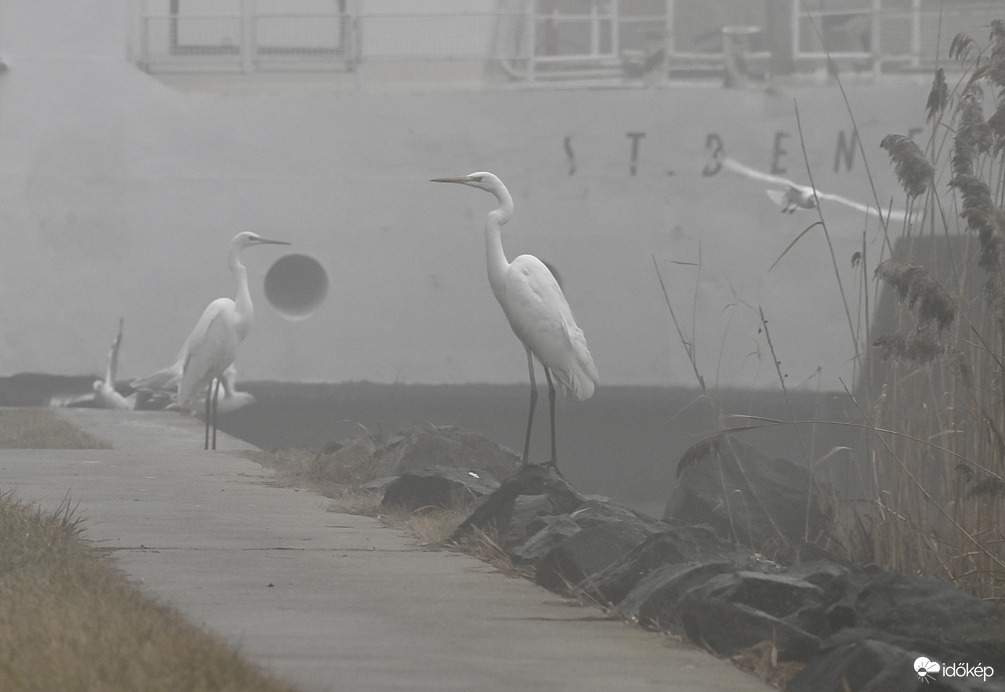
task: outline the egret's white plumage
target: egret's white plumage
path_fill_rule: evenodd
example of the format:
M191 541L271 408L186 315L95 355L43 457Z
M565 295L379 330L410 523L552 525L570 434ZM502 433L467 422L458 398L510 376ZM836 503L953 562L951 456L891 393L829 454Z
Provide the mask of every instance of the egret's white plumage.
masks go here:
M235 366L231 365L224 372L220 380L221 387L223 391L223 396L218 403L218 412L225 414L255 403L256 399L250 392L242 391L236 389L236 377L237 371Z
M251 232L241 232L231 240L228 256L229 269L235 275L238 285L236 299L219 298L209 304L182 347L180 358L182 365L177 397L178 406L191 409L196 406L202 392L206 392L205 404L206 416L206 448L209 448L209 429L213 429L213 448L215 449L216 420L218 392L211 386L223 378L225 372L234 362L238 348L252 326L253 310L246 269L239 259L240 252L247 247L260 244L290 244L283 241L268 239Z
M591 397L598 380L598 372L587 346L583 331L577 326L571 310L554 275L540 259L528 254L520 255L510 262L506 259L501 240L501 227L513 217L514 205L511 195L500 179L492 173L478 172L466 176L434 179L434 182L458 183L493 193L500 205L488 214L485 228L488 277L493 292L513 330L526 348L531 384L531 401L523 457L524 465L528 462L530 436L537 393L534 374L533 357L542 364L548 382L551 420L551 465L557 465L555 438L554 409L555 390L552 380L552 374L561 387L581 400Z
M184 361L184 349L172 365L131 381L130 386L144 394L143 405L153 408L177 408L177 389L181 378ZM220 381L223 395L218 402L218 413L225 414L255 403L254 394L236 388L237 368L233 364L224 371ZM208 387L199 393L196 400L202 400L208 393Z
M134 394L126 398L115 389L115 382L117 373L119 354L122 339L124 319L120 317L117 334L110 347L106 365L105 376L103 380L96 380L93 384L93 405L100 408L127 410L132 410L135 406L136 398Z

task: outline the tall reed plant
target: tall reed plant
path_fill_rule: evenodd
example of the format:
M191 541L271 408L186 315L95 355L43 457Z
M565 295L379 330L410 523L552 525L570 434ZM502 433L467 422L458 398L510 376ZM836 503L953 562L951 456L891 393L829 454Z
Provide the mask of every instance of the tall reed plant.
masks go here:
M939 575L980 596L1005 602L1005 252L1005 20L993 21L988 42L985 46L967 35L953 38L949 54L962 73L954 85L947 84L945 69L937 68L926 106L930 131L924 146L893 132L881 140L905 194L907 217L901 229L886 228L897 253L879 262L871 272L863 263L861 280L864 291L885 287L897 304L884 333L872 335L872 363L855 395L867 430L862 484L869 500L869 511L857 513L855 528L847 532L842 547L851 557L903 572Z
M824 213L817 204L818 219L791 243L782 256L809 231L818 227L826 237L851 336L857 383L846 387L854 416L840 421L769 420L755 416L731 416L719 409L699 370L692 345L664 289L670 314L718 425L711 438L764 425L837 424L851 431L856 442L819 454L809 443L805 461L815 470L825 462L845 473L831 475L834 491L814 487L807 505L821 505L832 521L826 533L801 537L861 564L872 563L893 571L944 577L977 596L1005 603L1005 20L994 21L986 44L961 34L952 39L949 55L958 76L951 85L942 66L936 69L926 107L930 130L921 143L892 132L880 142L903 189L904 222L891 223L891 205L879 199L872 173L867 170L876 208L883 210L878 257L871 257L864 233L861 250L852 258L857 271L857 309L850 303L854 288L843 286ZM683 458L708 460L708 437L693 446ZM762 313L763 331L775 363L779 361ZM786 380L779 371L781 388L788 397ZM806 159L806 171L812 185L812 171ZM854 113L847 108L857 134Z

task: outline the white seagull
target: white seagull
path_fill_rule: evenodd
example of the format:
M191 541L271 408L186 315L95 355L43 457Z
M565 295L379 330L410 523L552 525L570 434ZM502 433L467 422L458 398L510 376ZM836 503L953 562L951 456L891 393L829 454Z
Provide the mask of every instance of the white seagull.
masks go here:
M131 410L135 408L136 398L135 393L126 398L115 389L115 382L117 371L120 346L122 340L124 319L120 317L117 334L112 343L109 350L104 379L95 380L93 384L93 406L100 408L126 410Z
M785 178L753 169L727 156L726 156L718 159L722 167L745 177L779 186L785 189L769 189L765 192L773 202L780 206L783 213L792 213L799 209L810 210L816 208L816 199L831 201L874 216L881 216L876 206L861 203L836 194L822 192L818 189L815 196L812 187L798 184ZM882 216L891 220L902 221L905 217L905 211L883 211Z

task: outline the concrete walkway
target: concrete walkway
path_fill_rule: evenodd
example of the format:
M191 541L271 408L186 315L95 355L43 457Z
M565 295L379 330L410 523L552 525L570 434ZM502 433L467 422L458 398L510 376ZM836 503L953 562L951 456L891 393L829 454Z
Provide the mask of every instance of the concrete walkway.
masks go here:
M248 657L305 691L459 690L680 691L702 690L763 691L767 685L704 652L621 622L601 620L599 611L577 607L524 580L506 577L471 556L423 549L405 535L372 519L329 512L327 499L309 492L271 486L271 472L241 455L251 446L223 435L217 452L202 452L202 423L174 413L65 409L59 413L115 447L111 450L0 450L0 489L14 489L19 498L54 508L68 496L85 522L85 538L113 552L120 568L147 593L180 609L190 620L222 636Z

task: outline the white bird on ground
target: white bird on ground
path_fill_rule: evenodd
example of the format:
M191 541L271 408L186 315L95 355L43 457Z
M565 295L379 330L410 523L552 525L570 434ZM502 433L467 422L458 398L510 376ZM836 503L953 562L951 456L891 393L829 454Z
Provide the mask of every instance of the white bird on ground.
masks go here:
M485 230L488 277L493 292L515 333L526 349L531 387L530 405L522 460L525 467L528 463L531 432L537 395L533 361L535 357L543 366L549 388L551 447L551 458L545 465L557 468L555 432L555 388L552 375L567 393L571 393L581 400L590 398L598 381L598 373L588 349L583 332L576 324L571 310L554 275L540 259L528 254L518 256L511 262L507 261L501 241L501 229L513 216L514 204L510 193L498 177L489 172L478 172L465 176L433 179L433 182L457 183L491 192L499 203L499 207L488 213Z
M287 242L264 238L252 232L241 232L231 240L228 256L229 269L235 275L238 285L236 299L218 298L208 305L182 348L182 372L178 385L177 404L194 411L201 394L205 390L205 410L206 428L204 449L210 449L210 430L212 427L212 449L216 449L216 416L218 412L219 388L225 372L234 362L238 348L252 326L253 310L246 269L238 257L242 250L252 245L265 244L289 245Z
M126 398L115 389L115 382L117 371L120 346L122 340L124 319L120 317L117 334L112 343L109 350L104 380L95 380L93 384L94 395L93 400L93 406L100 408L126 410L135 409L136 398L134 393Z
M173 365L143 377L132 380L129 385L142 394L139 405L149 408L177 408L177 388L181 379L183 364L183 354ZM219 398L217 412L221 414L226 414L255 403L256 399L252 393L236 389L237 369L232 365L224 371L221 380L222 397ZM205 396L207 392L200 392L198 398Z
M861 203L836 194L822 192L818 188L815 195L812 187L801 185L782 177L753 169L725 155L719 159L722 167L745 177L783 187L783 190L770 189L765 192L771 200L780 206L783 213L792 213L799 209L813 210L817 205L816 199L831 201L868 214L879 217L880 213L876 206ZM903 221L906 214L902 211L883 211L882 216L891 220Z

